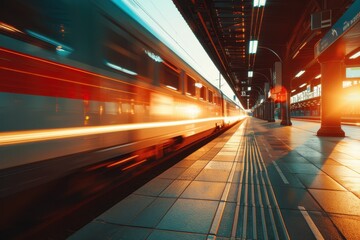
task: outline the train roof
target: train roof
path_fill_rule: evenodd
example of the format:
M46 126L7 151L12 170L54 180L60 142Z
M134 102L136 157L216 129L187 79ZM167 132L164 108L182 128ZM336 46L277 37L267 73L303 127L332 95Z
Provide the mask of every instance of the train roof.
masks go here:
M195 69L193 68L189 62L184 59L186 59L183 54L179 51L177 49L174 45L174 44L169 41L158 31L147 22L144 18L141 13L142 9L132 1L126 0L113 0L111 1L115 4L124 12L136 22L139 24L154 37L160 42L164 45L174 54L189 68L197 74L202 77L202 79L206 81L215 88L218 88L215 86L210 82L201 74Z

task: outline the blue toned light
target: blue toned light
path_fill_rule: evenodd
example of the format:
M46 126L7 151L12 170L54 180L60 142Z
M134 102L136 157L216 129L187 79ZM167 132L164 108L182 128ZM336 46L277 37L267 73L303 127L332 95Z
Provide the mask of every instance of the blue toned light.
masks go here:
M73 52L73 49L55 40L49 38L45 36L38 33L36 33L30 30L26 30L27 33L31 36L41 40L42 41L46 42L56 47L56 51L59 55L63 56L67 56Z
M251 40L249 43L249 54L255 54L257 51L258 44L258 40Z
M135 75L133 76L137 75L137 73L127 69L111 63L107 61L105 61L105 64L111 68L113 68L114 69L130 75Z
M162 58L154 53L147 50L145 50L145 53L152 59L156 62L161 62L163 61Z
M254 5L252 6L257 7L264 7L266 3L266 0L254 0Z

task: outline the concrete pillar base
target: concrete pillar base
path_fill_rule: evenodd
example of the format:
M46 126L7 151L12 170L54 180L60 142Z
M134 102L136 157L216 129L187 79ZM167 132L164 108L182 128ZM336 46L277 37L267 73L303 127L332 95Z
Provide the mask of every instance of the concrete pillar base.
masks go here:
M321 126L321 127L317 132L317 136L334 137L345 137L345 133L341 128L341 126Z
M292 121L291 123L290 119L288 119L281 121L281 123L279 124L286 126L292 126Z

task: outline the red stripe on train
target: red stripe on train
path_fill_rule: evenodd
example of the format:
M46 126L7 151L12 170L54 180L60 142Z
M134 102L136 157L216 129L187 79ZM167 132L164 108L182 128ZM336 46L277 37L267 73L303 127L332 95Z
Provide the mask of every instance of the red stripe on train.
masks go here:
M6 49L0 48L0 91L5 92L56 97L91 100L102 101L118 101L124 99L129 99L144 97L140 92L144 92L144 89L128 83L94 73L85 71L80 69L24 54Z

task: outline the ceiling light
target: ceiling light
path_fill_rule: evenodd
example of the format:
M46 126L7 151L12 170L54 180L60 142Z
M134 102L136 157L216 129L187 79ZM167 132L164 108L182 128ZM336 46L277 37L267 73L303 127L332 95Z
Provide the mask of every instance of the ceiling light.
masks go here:
M360 51L357 52L348 58L351 59L355 59L360 56Z
M253 77L253 71L248 71L248 77Z
M307 83L305 83L301 85L298 87L301 88L307 85Z
M299 51L297 51L292 58L293 60L299 53Z
M301 71L297 73L295 77L297 78L304 74L305 72L305 70L301 70Z
M257 50L258 42L258 40L251 40L249 43L249 54L255 54Z
M316 76L315 79L317 79L321 78L321 74L320 74Z
M253 5L255 7L264 7L266 3L266 0L254 0Z

